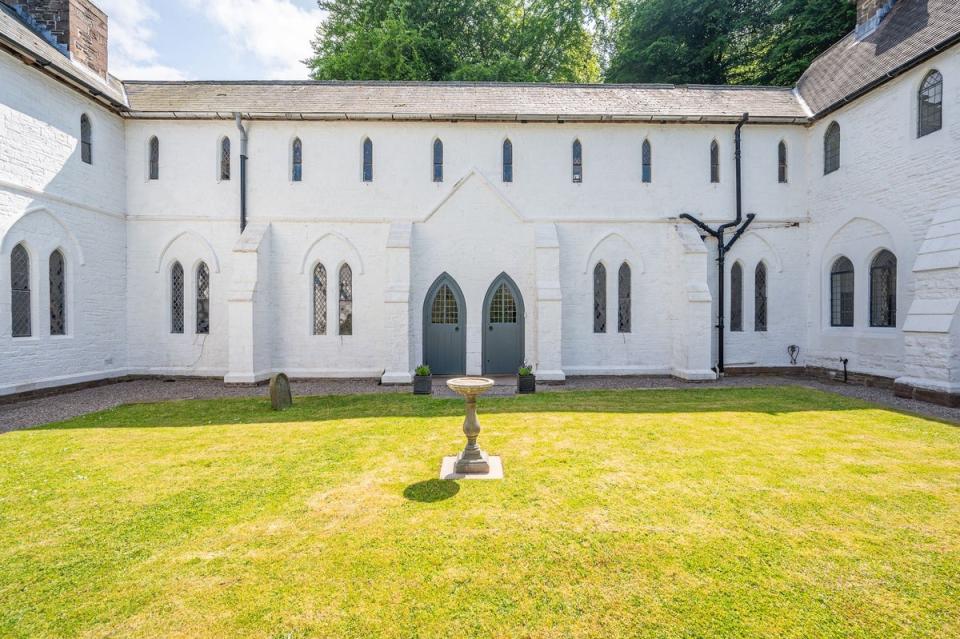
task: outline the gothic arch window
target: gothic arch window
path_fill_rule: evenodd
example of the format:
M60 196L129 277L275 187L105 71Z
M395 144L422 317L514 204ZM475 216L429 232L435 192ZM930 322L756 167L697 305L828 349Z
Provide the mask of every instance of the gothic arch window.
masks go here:
M340 269L339 274L339 334L345 336L349 336L353 334L353 293L352 270L348 264L343 264Z
M225 136L221 139L219 147L219 177L221 181L229 181L231 178L231 142L230 138Z
M872 260L870 274L870 326L875 327L882 327L895 328L897 324L897 259L891 251L883 250Z
M788 163L787 146L784 140L779 142L778 149L778 182L785 185L788 181Z
M710 147L710 176L711 183L720 183L720 160L719 145L717 141L713 140Z
M158 137L152 136L149 142L149 167L148 180L159 180L159 168L160 146Z
M827 129L824 138L824 175L837 171L840 167L841 131L838 122L832 122Z
M918 94L918 138L942 129L943 76L940 72L934 70L929 72L923 81Z
M502 160L503 170L502 172L503 182L508 183L513 183L513 147L512 143L508 138L503 142L502 151Z
M298 137L293 140L292 147L292 171L291 178L293 182L301 182L303 175L303 148L301 139Z
M731 270L730 319L730 328L731 332L743 332L743 269L741 263L735 262Z
M767 268L764 262L759 262L755 270L754 293L755 300L754 309L755 313L754 324L754 330L757 332L767 332L767 326L768 307L767 298Z
M313 335L327 335L327 273L323 264L318 263L313 270Z
M606 333L606 271L605 267L602 263L598 263L594 269L593 280L593 325L594 333Z
M365 138L362 144L362 182L373 182L373 144L370 138Z
M66 267L64 255L60 250L55 250L49 256L49 300L50 334L54 336L66 335L67 331L66 304Z
M433 170L432 177L433 181L438 183L443 182L443 177L444 170L443 168L444 162L443 143L439 138L434 140L432 152L433 158Z
M87 114L82 114L80 121L80 130L81 158L84 163L88 164L92 164L92 127L90 119Z
M854 323L854 268L852 262L847 257L840 257L832 264L830 276L831 312L831 326L838 327L852 327Z
M642 183L652 183L652 148L649 140L644 140L642 147Z
M631 268L625 261L621 266L618 273L618 333L631 333L632 315Z
M12 337L30 337L32 333L31 302L30 273L30 263L29 254L23 244L17 244L11 253L10 261L11 275L11 297Z
M208 266L202 261L197 268L196 275L196 334L210 334L210 275Z
M183 334L185 324L184 317L185 301L184 290L184 270L182 266L179 262L174 262L171 269L171 333L176 334Z
M583 162L582 145L578 138L573 142L572 151L572 179L574 183L582 183L583 179Z

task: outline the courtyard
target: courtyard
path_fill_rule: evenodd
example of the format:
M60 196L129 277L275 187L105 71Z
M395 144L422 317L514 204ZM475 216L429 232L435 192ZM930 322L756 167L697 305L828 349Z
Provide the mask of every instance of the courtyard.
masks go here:
M815 389L787 385L773 388L745 387L578 391L481 399L482 445L504 459L505 480L448 482L437 480L440 458L461 448L462 401L382 393L300 398L287 412L274 413L262 396L134 404L0 435L0 636L245 637L943 637L960 635L956 606L960 580L960 429L950 423Z

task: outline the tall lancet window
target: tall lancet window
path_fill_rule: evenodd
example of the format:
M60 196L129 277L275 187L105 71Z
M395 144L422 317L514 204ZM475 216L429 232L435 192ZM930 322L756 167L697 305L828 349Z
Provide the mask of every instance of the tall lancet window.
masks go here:
M578 139L574 141L572 149L572 178L574 183L581 183L583 180L583 161L582 144Z
M67 331L66 304L66 269L64 256L60 250L56 250L49 256L49 283L50 295L49 300L50 332L51 336L59 336L66 335Z
M767 317L768 313L767 294L767 269L764 262L759 262L755 270L755 317L754 330L757 332L767 332Z
M594 333L606 333L606 271L605 267L602 263L598 263L595 267L593 277L593 327Z
M710 179L711 183L720 183L720 155L718 142L715 140L711 142L710 151Z
M313 273L313 335L326 335L327 331L327 273L324 265L318 263L315 267Z
M433 153L433 170L432 177L433 181L438 183L443 182L444 176L444 157L443 144L440 139L436 139L433 144L432 155Z
M196 330L197 334L210 334L210 275L209 270L206 264L201 262L197 269L196 276Z
M369 138L365 138L362 145L362 178L363 182L373 182L373 163L374 159L373 154L373 143Z
M919 92L919 112L918 137L922 137L939 130L942 128L943 77L939 72L934 70L925 77Z
M231 178L231 142L229 137L223 137L220 143L219 155L219 161L220 173L219 171L220 180L225 181L229 181Z
M630 267L625 261L619 269L618 278L618 333L631 333L632 316L631 271Z
M824 174L826 175L837 171L840 167L841 155L841 130L838 122L832 122L828 127L824 136Z
M854 295L855 291L854 284L854 268L852 262L847 257L840 257L834 263L831 269L830 280L831 306L831 326L838 327L852 327L854 323Z
M787 147L785 141L781 141L778 146L778 182L785 185L788 181L788 166Z
M895 328L897 324L896 310L897 304L897 258L889 251L883 249L874 259L871 265L870 278L870 323L872 327L880 327Z
M293 182L301 182L303 175L303 153L302 142L299 138L295 138L292 144L292 173L291 177Z
M29 254L23 245L19 244L12 249L10 260L11 285L12 337L30 337L32 333L30 272Z
M642 147L642 183L652 183L652 148L649 140L644 140Z
M154 136L150 139L149 146L149 180L159 180L160 168L159 169L160 151L160 145L158 137Z
M343 336L349 336L353 334L353 296L352 269L348 264L344 264L341 268L339 274L339 334Z
M513 146L511 141L508 139L503 142L502 151L502 178L505 183L513 183Z
M730 316L730 328L731 332L743 332L743 270L741 264L736 261L731 270Z
M184 315L185 305L184 282L184 270L182 266L179 262L175 262L171 269L171 333L176 334L183 334L185 325Z

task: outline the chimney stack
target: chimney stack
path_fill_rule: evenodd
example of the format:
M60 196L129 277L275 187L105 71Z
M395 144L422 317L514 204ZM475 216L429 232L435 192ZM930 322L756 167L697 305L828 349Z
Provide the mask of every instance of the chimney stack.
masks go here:
M62 50L66 50L71 59L87 67L105 80L108 72L108 34L107 15L93 4L90 0L0 0L34 23L38 27Z
M896 0L854 0L857 5L857 18L856 35L857 39L862 39L869 35L877 29L883 19L890 11Z

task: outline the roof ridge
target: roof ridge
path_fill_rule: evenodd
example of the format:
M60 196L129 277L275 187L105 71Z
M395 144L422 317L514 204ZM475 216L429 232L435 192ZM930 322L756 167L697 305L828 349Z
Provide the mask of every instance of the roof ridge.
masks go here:
M176 80L123 80L123 85L184 86L339 86L401 87L468 88L512 88L592 89L596 90L611 89L677 90L678 89L743 91L747 90L776 91L790 92L795 87L785 86L757 85L730 85L647 83L560 83L538 82L474 82L452 81L390 81L368 80Z

